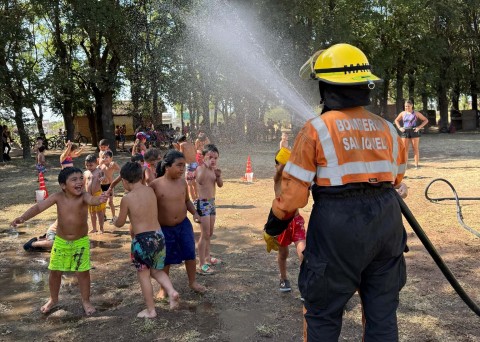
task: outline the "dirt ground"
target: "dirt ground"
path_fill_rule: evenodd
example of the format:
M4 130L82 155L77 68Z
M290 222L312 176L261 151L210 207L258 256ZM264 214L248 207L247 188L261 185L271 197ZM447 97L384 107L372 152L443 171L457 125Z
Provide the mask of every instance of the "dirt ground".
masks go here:
M0 341L86 341L111 339L117 341L302 341L302 306L297 285L299 263L292 246L288 263L288 270L293 289L291 293L281 293L278 289L279 276L275 253L267 254L261 232L273 199L273 158L278 143L254 145L219 145L220 153L219 166L223 172L225 184L217 193L217 220L212 245L213 252L225 261L214 276L198 276L199 282L208 287L208 292L202 296L189 290L184 266L171 267L172 282L182 297L179 310L170 311L166 302L157 302L158 318L151 320L139 319L135 316L144 306L135 270L129 259L130 238L126 228L118 229L106 223L107 234L91 236L92 270L92 300L98 312L89 318L83 315L77 283L74 276L65 274L60 294L60 303L50 315L44 315L38 310L48 297L48 253L26 253L21 246L32 237L42 235L56 216L53 207L13 231L9 226L10 221L34 204L35 191L38 187L33 159L25 161L15 157L11 163L0 166L0 251ZM461 197L480 197L480 133L426 134L421 139L421 169L408 169L406 182L410 188L406 202L433 243L466 291L476 303L480 303L480 240L459 225L456 218L456 208L453 201L431 203L424 198L425 186L435 178L445 178L453 184ZM401 292L398 316L401 341L480 341L479 318L460 300L406 222L410 251L406 254L408 278L406 287ZM341 341L361 341L361 312L359 300L356 294L346 307ZM461 201L465 224L480 230L479 201ZM58 172L58 153L48 153L48 161L52 167L47 174L49 193L60 190L55 178ZM255 183L246 183L240 180L245 170L247 155L251 155ZM436 183L431 190L431 196L452 197L447 185ZM310 202L301 212L308 222L311 206ZM121 164L128 159L127 154L119 153L115 159ZM123 191L120 185L115 197L115 205L119 204ZM76 160L74 165L82 167L83 160ZM198 240L198 227L194 233Z

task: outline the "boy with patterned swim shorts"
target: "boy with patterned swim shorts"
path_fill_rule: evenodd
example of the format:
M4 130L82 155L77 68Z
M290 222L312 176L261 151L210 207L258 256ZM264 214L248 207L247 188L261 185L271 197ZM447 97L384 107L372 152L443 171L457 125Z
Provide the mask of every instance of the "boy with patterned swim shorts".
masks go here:
M208 144L204 146L202 153L203 157L203 164L197 168L196 173L197 188L199 197L196 202L197 211L200 216L200 223L201 231L198 243L198 251L200 266L198 273L204 275L209 275L215 273L211 266L221 263L220 259L211 256L210 249L210 240L213 232L216 215L215 200L216 186L223 187L223 180L221 177L221 170L217 168L217 163L219 156L219 152L216 146L212 144Z
M171 309L178 307L179 294L173 287L168 274L164 271L164 267L166 252L164 235L160 226L157 213L157 201L156 196L152 188L141 183L143 171L141 165L135 162L128 162L121 168L120 175L125 189L129 192L123 196L120 206L120 212L118 216L113 222L116 227L121 227L126 223L127 215L131 223L130 228L130 232L132 237L131 250L131 255L132 261L137 269L138 278L147 307L146 309L138 313L136 317L151 318L157 317L153 295L153 288L150 279L151 276L158 282L168 295Z
M83 173L79 168L69 167L60 172L58 179L62 191L53 194L43 201L38 202L19 217L13 220L12 226L23 223L56 204L57 208L57 234L55 238L51 253L50 263L48 267L50 271L49 280L50 298L40 309L42 313L49 313L57 303L63 272L76 272L82 300L83 309L88 316L96 311L90 301L90 244L88 236L88 205L98 205L107 201L107 196L103 195L95 197L84 191Z

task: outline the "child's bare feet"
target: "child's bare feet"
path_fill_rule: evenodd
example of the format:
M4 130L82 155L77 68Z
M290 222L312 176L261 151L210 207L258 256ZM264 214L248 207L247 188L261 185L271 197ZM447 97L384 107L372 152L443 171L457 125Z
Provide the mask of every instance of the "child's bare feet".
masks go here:
M86 315L88 316L96 312L96 310L92 304L88 301L82 301L82 304Z
M97 233L98 232L97 229L93 229L88 232L90 233Z
M102 228L100 228L100 230L99 234L104 234L104 229Z
M160 300L164 300L168 295L165 291L163 287L160 287L160 289L156 296L156 298Z
M156 311L154 308L153 310L145 309L137 314L137 317L142 318L155 318L157 315Z
M175 309L179 307L179 294L174 289L170 294L169 292L169 297L170 309Z
M189 284L189 287L194 291L202 294L206 292L207 291L206 287L205 287L201 285L195 281L191 284Z
M52 308L54 308L57 303L58 302L54 301L50 298L40 309L41 312L45 314L46 314L50 312Z

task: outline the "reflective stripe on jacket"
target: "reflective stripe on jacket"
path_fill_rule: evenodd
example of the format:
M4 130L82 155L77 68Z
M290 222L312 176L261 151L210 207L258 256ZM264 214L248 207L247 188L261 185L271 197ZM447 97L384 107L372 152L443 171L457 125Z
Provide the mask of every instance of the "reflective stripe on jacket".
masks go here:
M281 195L275 199L272 205L272 209L275 216L280 219L287 219L294 215L296 209L304 206L308 203L309 187L313 181L320 186L339 186L352 183L368 183L391 182L396 185L401 182L406 169L405 148L393 125L380 117L367 111L362 106L338 111L329 111L307 122L297 136L294 145L290 158L284 169Z

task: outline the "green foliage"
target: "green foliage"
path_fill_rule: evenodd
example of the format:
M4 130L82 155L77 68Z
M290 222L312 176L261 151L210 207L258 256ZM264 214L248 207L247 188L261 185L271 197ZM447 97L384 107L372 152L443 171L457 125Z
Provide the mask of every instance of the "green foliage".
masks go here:
M191 115L192 121L235 120L242 128L242 120L252 122L269 118L276 120L289 120L289 113L281 109L282 100L267 90L269 79L254 83L245 77L248 72L236 54L222 56L211 49L215 36L225 33L209 31L214 25L230 20L228 14L234 10L242 27L230 27L236 35L221 48L228 50L243 39L253 39L271 65L311 104L318 103L318 90L310 83L298 79L298 69L313 52L339 42L346 42L357 46L365 52L377 75L386 80L385 91L375 93L375 102L381 104L412 93L417 102L427 99L435 104L440 96L454 102L462 95L476 95L480 88L480 0L247 0L243 1L191 0L49 0L23 1L5 0L0 3L0 112L3 117L16 117L16 122L25 120L33 104L42 103L68 119L91 108L101 110L106 92L113 91L115 97L127 88L132 102L131 113L137 120L151 119L160 112L164 102L183 106ZM216 103L218 118L212 116ZM208 13L214 7L216 14Z

